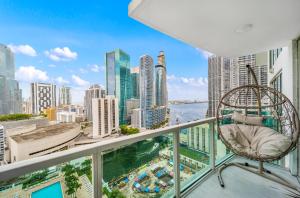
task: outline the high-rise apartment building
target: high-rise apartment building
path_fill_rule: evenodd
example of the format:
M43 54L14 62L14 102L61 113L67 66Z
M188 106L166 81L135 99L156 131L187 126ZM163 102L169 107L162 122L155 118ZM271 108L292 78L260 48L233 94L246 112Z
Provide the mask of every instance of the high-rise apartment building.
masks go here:
M22 92L20 88L19 89L19 84L15 79L15 72L14 55L10 49L7 46L0 44L0 98L0 114L6 114L21 113L22 111Z
M110 135L113 133L117 132L119 128L119 117L118 112L119 114L118 103L118 99L113 96L107 96L104 98L93 98L92 101L93 110L92 108L93 116L93 126L92 137L94 138L101 137L105 137Z
M166 74L166 69L165 56L163 51L161 51L158 56L158 63L155 67L155 102L157 106L167 106L168 98Z
M99 85L95 84L96 85L93 85L87 90L85 92L84 102L85 116L88 121L92 121L92 99L95 98L104 98L105 96L105 92Z
M140 91L139 84L140 84L139 77L139 67L133 67L135 68L131 68L131 73L130 75L131 79L130 79L131 81L132 93L131 97L135 99L139 99L140 96L139 91Z
M252 67L257 77L258 84L264 86L268 84L268 55L265 51L265 53L253 54L254 55L243 56L231 59L217 56L213 56L209 57L208 62L208 93L209 101L208 116L215 116L216 110L220 100L222 96L230 90L237 87L245 85L254 83L252 77L249 76L247 67L245 66L249 65ZM256 104L257 100L254 92L249 94L249 100L252 105ZM246 98L246 92L244 97L242 94L240 97L240 101L236 102L243 102Z
M246 66L248 65L253 69L255 74L257 78L258 84L264 86L268 85L268 55L267 51L262 53L245 56L242 56L237 58L231 59L230 64L230 84L231 84L230 88L232 89L241 86L249 84L254 84L254 82L252 76L248 76L250 75ZM248 98L249 104L256 105L257 101L254 91L248 96L251 98ZM243 103L246 98L246 93L244 93L244 97L242 94L240 97L240 101L237 101Z
M40 114L42 111L47 109L50 108L56 107L56 85L52 84L44 83L31 83L31 89L32 109L32 113L35 114Z
M154 104L154 78L153 71L154 73L153 63L153 59L148 55L143 55L140 59L140 98L141 118L141 127L150 128L152 127L150 118L151 118L150 112Z
M1 162L4 161L4 155L5 149L4 149L5 133L4 128L1 124L0 127L0 164L1 166Z
M59 88L59 105L70 105L71 103L71 89L72 88L63 86Z
M231 59L218 56L210 56L208 59L208 95L209 103L208 112L208 116L211 117L215 116L215 114L219 101L222 96L223 95L230 90L230 60Z
M119 104L119 120L120 124L126 124L126 100L131 98L132 89L130 83L130 56L123 51L119 49L114 50L114 51L106 53L105 61L106 63L106 87L107 95L115 96L118 100Z

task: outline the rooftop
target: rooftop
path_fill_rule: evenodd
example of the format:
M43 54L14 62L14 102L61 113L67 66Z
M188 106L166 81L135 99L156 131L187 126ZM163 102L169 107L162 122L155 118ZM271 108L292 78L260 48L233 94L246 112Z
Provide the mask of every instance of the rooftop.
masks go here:
M80 126L73 123L70 124L62 123L61 124L51 125L50 125L46 127L39 128L30 132L16 135L10 137L13 139L17 142L26 142L34 140L38 140L46 137L53 136L54 136L75 128Z

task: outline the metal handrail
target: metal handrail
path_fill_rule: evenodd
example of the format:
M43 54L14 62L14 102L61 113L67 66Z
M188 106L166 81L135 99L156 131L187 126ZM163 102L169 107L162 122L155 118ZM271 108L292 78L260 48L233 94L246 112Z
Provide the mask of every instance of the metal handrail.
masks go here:
M58 152L46 155L5 165L0 167L0 181L6 181L29 173L46 168L82 157L87 156L93 156L94 166L95 166L93 175L95 183L94 187L95 197L101 197L101 191L98 186L101 185L102 172L101 170L102 168L102 152L112 149L115 149L138 142L144 140L166 134L170 133L174 133L174 140L179 146L179 135L178 135L181 130L203 124L212 123L217 119L214 117L193 121L186 123L170 126L154 130L149 130L134 135L126 136L122 136L118 138L105 140L100 142L95 143L78 147L72 148L68 150ZM175 158L177 156L176 160L179 167L179 158L178 148L175 148L177 155L174 154ZM180 192L180 185L176 185L177 189L177 197ZM178 176L178 183L180 182ZM174 166L175 169L178 166ZM177 173L180 172L176 170Z

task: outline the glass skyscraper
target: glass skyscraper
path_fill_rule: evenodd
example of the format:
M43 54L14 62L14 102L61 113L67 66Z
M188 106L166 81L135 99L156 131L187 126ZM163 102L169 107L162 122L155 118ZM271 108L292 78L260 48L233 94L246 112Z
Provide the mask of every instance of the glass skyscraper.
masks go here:
M159 54L158 59L158 63L155 67L155 100L156 106L167 106L168 98L167 94L166 69L165 58L164 53L162 50Z
M106 85L107 95L112 95L118 98L119 104L119 120L120 124L126 124L126 100L131 98L132 90L132 88L130 82L130 56L123 51L119 49L117 49L109 53L108 51L106 54L105 60L106 64Z
M141 127L150 128L152 127L151 116L151 111L154 104L154 78L153 71L154 69L153 64L153 60L149 55L145 55L140 58L140 98L141 118Z
M19 89L19 84L15 79L15 72L14 55L10 49L7 46L0 44L0 98L0 114L8 114L21 113L22 109L22 93L20 87Z
M140 95L139 92L140 91L139 88L139 67L136 67L131 69L131 75L130 73L131 80L130 78L131 82L132 92L131 98L138 99L139 99Z

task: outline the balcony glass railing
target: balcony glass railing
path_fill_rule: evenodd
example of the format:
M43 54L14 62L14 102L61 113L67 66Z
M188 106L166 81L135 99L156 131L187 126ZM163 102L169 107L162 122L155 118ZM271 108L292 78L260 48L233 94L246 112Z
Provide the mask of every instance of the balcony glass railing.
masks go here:
M76 197L100 197L104 194L111 198L117 194L121 197L167 197L174 196L179 197L180 193L197 181L206 173L214 169L216 162L228 156L226 151L222 151L226 147L218 147L218 139L211 137L216 137L214 129L215 118L211 118L148 131L134 135L121 137L70 149L65 151L49 154L49 155L18 162L0 167L0 197L26 197L30 196L34 198L45 197L46 194L52 194L58 197L61 195L72 195L76 194Z

